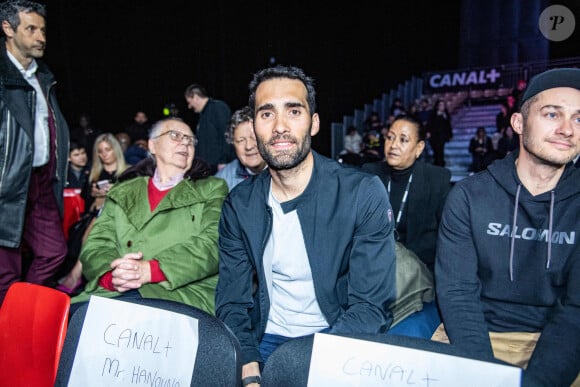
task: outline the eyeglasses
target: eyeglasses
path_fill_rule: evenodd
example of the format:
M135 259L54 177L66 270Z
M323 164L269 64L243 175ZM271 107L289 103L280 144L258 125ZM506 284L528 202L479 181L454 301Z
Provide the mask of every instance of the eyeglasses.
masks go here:
M198 141L198 139L194 136L186 135L178 131L173 130L169 130L169 131L163 133L153 138L155 138L156 139L167 134L169 134L170 139L174 142L179 143L181 143L185 138L186 140L187 145L193 145L193 146L197 145Z

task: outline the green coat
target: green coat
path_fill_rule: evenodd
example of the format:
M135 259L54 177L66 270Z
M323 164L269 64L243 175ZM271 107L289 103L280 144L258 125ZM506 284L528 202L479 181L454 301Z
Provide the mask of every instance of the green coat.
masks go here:
M191 305L214 314L214 296L218 275L218 224L223 201L228 193L228 187L224 180L213 177L197 180L184 179L165 196L152 213L148 198L148 177L138 177L115 184L108 194L105 205L81 251L80 256L84 275L88 281L83 292L70 301L75 302L87 301L90 295L113 297L121 295L98 286L99 278L111 269L109 263L127 253L142 251L144 260L156 259L167 280L159 283L143 285L138 291L145 298L156 298L176 301Z

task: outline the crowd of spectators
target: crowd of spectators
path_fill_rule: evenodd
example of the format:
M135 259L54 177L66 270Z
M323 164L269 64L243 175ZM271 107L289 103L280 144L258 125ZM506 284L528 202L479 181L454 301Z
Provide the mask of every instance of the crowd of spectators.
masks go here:
M365 122L363 133L349 127L342 156L343 165L312 150L312 139L321 129L313 79L297 67L275 66L256 71L249 84L248 105L232 112L227 102L212 97L198 82L185 87L184 97L189 108L200 116L195 130L175 113L150 125L145 111L137 111L131 124L118 132L96 127L85 112L70 132L53 94L42 96L54 79L41 61L45 38L45 8L33 2L14 0L0 5L4 35L0 42L0 85L11 84L0 96L3 123L0 140L12 146L5 147L11 174L0 175L0 195L3 217L13 216L21 234L3 225L0 234L1 267L13 277L2 277L3 292L11 283L23 280L57 288L71 295L71 315L93 295L111 298L158 298L184 303L214 315L228 326L240 342L243 386L258 387L265 362L281 343L319 332L342 334L402 335L447 342L482 360L499 360L522 368L524 385L580 385L574 381L580 372L580 265L577 238L580 204L578 157L580 153L580 69L553 69L535 76L530 83L519 83L497 118L497 136L489 136L481 126L469 146L475 175L452 185L450 172L445 166L444 145L454 137L446 100L422 101L408 108L396 97L384 121L374 111ZM77 189L83 204L74 234L62 232L62 205L65 188ZM33 251L32 277L21 268L22 241ZM42 274L42 247L53 247L50 274ZM39 71L38 78L26 75L28 70ZM70 247L74 237L78 252Z

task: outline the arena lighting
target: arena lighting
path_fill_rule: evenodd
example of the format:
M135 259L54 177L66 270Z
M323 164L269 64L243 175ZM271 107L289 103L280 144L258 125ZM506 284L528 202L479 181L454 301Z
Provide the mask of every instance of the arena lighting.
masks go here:
M164 117L177 117L178 115L178 107L173 103L167 103L163 108L162 112Z

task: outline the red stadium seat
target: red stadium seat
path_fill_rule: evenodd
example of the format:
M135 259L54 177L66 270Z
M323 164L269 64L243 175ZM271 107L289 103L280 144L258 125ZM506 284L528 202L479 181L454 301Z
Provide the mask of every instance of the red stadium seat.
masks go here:
M21 386L50 387L54 386L60 357L67 331L70 300L67 294L45 286L23 282L16 282L9 287L0 311L0 384L4 386L20 387Z

